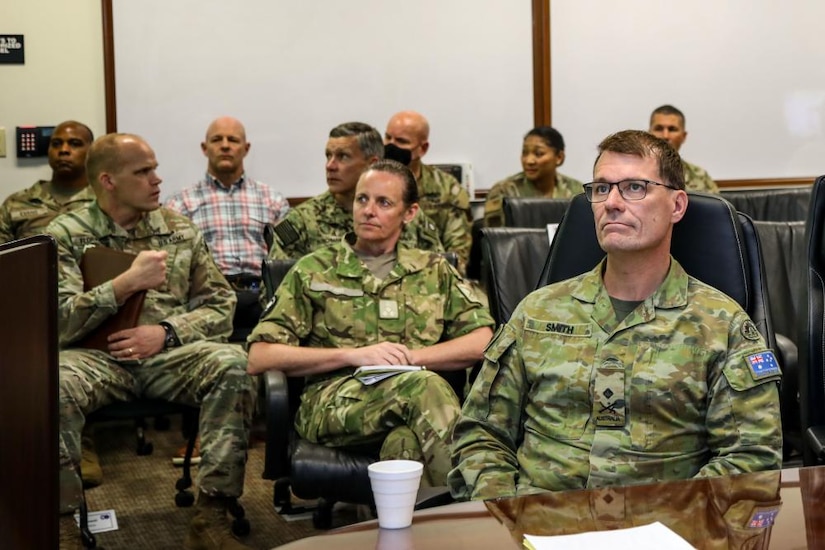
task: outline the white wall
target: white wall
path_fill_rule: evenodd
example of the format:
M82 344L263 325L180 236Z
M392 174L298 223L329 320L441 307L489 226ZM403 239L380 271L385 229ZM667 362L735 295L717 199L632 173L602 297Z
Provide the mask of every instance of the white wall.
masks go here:
M101 6L99 1L91 0L60 2L53 0L16 0L0 2L0 32L7 34L23 34L25 39L25 65L0 65L0 126L6 129L7 156L0 159L0 200L15 191L29 186L38 179L50 179L51 173L46 158L28 159L16 159L15 127L27 125L53 126L66 119L75 119L89 125L97 136L105 132L104 72L103 67Z
M811 177L825 173L825 44L822 40L822 22L825 18L825 3L821 0L700 0L672 2L657 0L551 0L552 108L554 126L565 136L568 157L562 171L579 178L589 178L598 142L610 133L627 128L647 129L651 110L668 102L685 112L688 137L680 152L687 160L706 168L714 179L784 178Z
M396 110L415 109L426 115L431 123L430 150L424 160L429 163L472 163L477 188L483 188L520 169L519 158L523 134L533 126L531 5L525 0L417 0L413 2L390 2L383 0L245 1L241 10L220 0L144 0L114 4L118 129L142 134L155 150L164 182L163 195L196 182L202 175L206 165L198 145L210 120L225 113L243 120L252 147L246 162L247 172L290 197L311 196L326 190L323 152L329 130L339 123L356 120L371 124L383 134L388 119Z

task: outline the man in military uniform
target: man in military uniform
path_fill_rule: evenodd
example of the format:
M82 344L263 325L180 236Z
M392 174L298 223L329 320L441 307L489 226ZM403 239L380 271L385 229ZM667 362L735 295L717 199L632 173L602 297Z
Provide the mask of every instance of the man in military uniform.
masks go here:
M84 124L74 121L66 121L59 124L54 130L49 143L48 160L53 173L50 181L40 180L30 187L10 195L0 207L0 243L43 233L46 227L56 215L83 207L94 200L94 193L88 185L85 166L87 151L93 140L92 131Z
M338 125L330 131L325 151L327 191L304 202L293 209L274 227L273 241L269 254L270 258L284 259L289 258L297 259L323 246L337 242L345 235L353 231L353 202L356 184L360 176L370 165L383 157L384 149L380 134L372 127L362 122L351 122ZM403 246L438 252L444 252L435 223L421 212L407 224L401 234L400 241Z
M223 343L230 332L235 295L213 261L200 231L184 216L159 207L160 184L154 152L142 138L126 134L110 134L95 140L89 151L87 163L89 180L98 199L85 208L57 217L46 230L57 239L59 268L58 304L60 351L59 403L61 447L61 512L69 513L78 505L79 481L73 471L80 454L80 435L86 415L107 404L140 396L169 400L200 406L201 461L196 482L199 489L196 511L183 547L188 548L246 548L231 535L226 509L242 494L249 427L255 399L254 382L246 373L246 355L240 347ZM101 246L137 255L128 269L111 280L85 291L80 263L87 249ZM111 333L106 350L75 347L134 294L147 291L137 327ZM71 516L62 528L71 528Z
M670 105L664 105L654 110L650 117L649 132L667 141L678 152L688 135L685 129L685 117L680 110ZM713 193L719 193L718 187L715 182L703 168L682 160L686 190Z
M421 208L435 223L444 250L457 253L459 261L459 272L465 273L472 243L470 200L469 194L453 176L423 163L422 158L429 150L429 123L422 114L412 111L402 111L392 116L387 125L383 142L411 151L409 167L417 181Z
M597 238L607 257L588 273L537 290L525 298L485 351L485 361L455 428L452 445L455 468L448 479L453 494L460 498L489 498L555 490L610 486L776 469L781 468L782 442L777 383L780 377L779 365L746 313L731 298L689 276L670 254L672 228L683 216L688 204L679 155L665 142L643 131L628 130L609 136L600 145L592 182L584 185L586 196L592 202Z
M299 260L277 289L275 302L249 337L249 373L257 374L270 369L282 370L288 376L306 376L306 382L296 420L296 428L301 437L331 447L360 445L385 438L380 458L403 458L421 460L425 466L424 484L444 485L450 465L447 439L460 407L456 396L447 381L431 371L465 369L478 361L491 336L492 318L454 268L436 253L397 246L405 224L412 222L418 211L416 182L408 169L395 161L378 161L360 177L355 192L353 219L356 232ZM404 372L367 386L352 375L356 367L368 365L424 365L427 370Z
M89 127L77 121L64 121L55 128L49 141L48 160L53 175L49 181L41 180L30 187L10 195L0 207L0 244L42 233L50 222L60 214L84 207L94 200L94 192L88 185L85 164L88 149L93 140L93 133ZM103 474L91 435L86 433L83 438L81 467L83 482L88 488L100 485L103 479Z

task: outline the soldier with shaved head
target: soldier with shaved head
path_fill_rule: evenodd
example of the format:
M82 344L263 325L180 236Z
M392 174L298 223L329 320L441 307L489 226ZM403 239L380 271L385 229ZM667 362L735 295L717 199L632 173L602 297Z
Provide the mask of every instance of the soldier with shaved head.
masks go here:
M464 274L472 242L471 229L470 196L466 189L451 175L434 167L424 164L422 159L429 150L430 125L427 119L418 112L408 110L395 113L389 121L384 134L384 142L409 151L411 158L409 167L417 181L421 210L434 221L442 244L445 250L455 252L459 259L459 270Z
M139 396L198 406L202 456L196 482L198 489L196 509L182 547L188 549L247 549L232 534L227 512L242 493L251 416L253 412L256 384L245 372L247 357L241 346L227 344L236 297L213 260L201 233L188 218L160 206L160 179L154 151L141 137L128 134L108 134L93 142L87 158L88 177L97 199L82 209L56 217L47 229L57 242L59 270L58 298L59 360L59 392L61 487L61 533L76 531L71 512L77 507L80 481L73 472L80 455L80 433L88 415L111 402L131 400ZM136 255L128 269L110 280L86 290L80 265L85 252L91 247L104 247ZM137 326L109 334L106 349L82 348L82 340L119 309L130 296L144 290L146 294Z

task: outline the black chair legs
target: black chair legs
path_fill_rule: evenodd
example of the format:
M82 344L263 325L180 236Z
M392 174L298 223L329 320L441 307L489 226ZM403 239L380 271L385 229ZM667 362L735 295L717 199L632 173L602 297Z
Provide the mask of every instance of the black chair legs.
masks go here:
M327 530L332 527L332 512L335 502L321 497L318 501L317 507L313 513L313 525L316 529Z

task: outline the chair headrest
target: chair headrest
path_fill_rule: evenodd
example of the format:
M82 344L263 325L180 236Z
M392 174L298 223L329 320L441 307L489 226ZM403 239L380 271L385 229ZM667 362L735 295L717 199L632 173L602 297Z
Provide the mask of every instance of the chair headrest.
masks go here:
M547 224L560 222L572 199L566 198L512 197L504 197L502 203L505 226L512 227L545 228Z
M720 290L738 302L748 312L751 300L750 276L742 230L735 211L726 200L716 195L690 193L688 207L682 220L674 226L671 248L671 253L690 275ZM541 286L576 276L593 268L604 256L596 238L594 218L590 204L583 194L574 197L558 229L551 251L539 282Z

